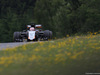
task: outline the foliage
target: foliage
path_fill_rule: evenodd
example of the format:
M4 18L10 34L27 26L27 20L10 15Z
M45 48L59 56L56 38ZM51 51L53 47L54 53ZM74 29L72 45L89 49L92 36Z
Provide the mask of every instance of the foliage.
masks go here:
M36 4L35 8L36 12L35 13L37 22L43 23L45 27L45 29L48 28L52 30L56 37L65 36L67 35L65 34L73 35L71 34L80 33L85 33L89 31L92 32L98 31L100 26L99 23L100 25L99 21L100 17L99 4L100 1L98 0L83 0L85 1L81 0L55 0L51 1L41 0L42 1L37 1Z
M34 22L38 24L42 24L43 25L43 29L49 30L53 31L54 37L61 37L66 36L66 34L72 35L77 33L81 34L86 33L90 31L91 32L95 32L99 30L100 26L100 8L99 3L100 5L100 0L49 0L51 1L45 0L16 0L18 1L10 0L1 0L0 3L0 36L0 42L6 42L13 41L13 35L14 31L21 31L25 29L27 23L28 25L30 22Z
M11 0L13 1L9 0L0 0L0 42L9 42L13 41L13 35L14 31L21 31L26 28L26 24L27 24L32 21L33 21L33 17L34 18L32 14L33 14L34 10L32 9L34 9L34 5L36 0L16 0L18 1Z

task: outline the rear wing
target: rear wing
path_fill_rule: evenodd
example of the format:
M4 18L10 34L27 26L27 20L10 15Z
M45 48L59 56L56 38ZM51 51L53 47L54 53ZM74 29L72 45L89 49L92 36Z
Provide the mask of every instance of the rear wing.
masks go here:
M31 25L27 25L27 27L28 31L31 27L39 28L42 28L42 25L38 24L40 25L33 25L35 26Z
M42 25L35 25L35 28L42 28Z

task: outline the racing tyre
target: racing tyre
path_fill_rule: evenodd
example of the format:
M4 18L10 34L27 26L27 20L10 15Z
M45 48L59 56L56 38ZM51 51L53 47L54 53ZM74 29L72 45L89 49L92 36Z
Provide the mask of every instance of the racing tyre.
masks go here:
M16 42L20 42L21 38L20 40L20 32L14 32L14 41Z
M45 30L44 33L44 40L48 40L50 37L50 31L49 30Z
M50 31L50 34L49 39L52 39L52 31Z
M17 36L17 32L14 32L13 38L14 36L14 42L16 42Z

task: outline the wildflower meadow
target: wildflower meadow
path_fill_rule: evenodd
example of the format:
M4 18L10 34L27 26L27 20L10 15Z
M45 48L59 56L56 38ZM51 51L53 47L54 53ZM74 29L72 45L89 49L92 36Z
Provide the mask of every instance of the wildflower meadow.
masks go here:
M98 35L94 35L78 36L70 37L67 35L68 37L66 38L54 40L49 41L45 42L40 42L29 44L28 44L21 46L13 48L9 48L5 50L0 51L0 75L85 75L87 73L100 73L100 34L96 34Z

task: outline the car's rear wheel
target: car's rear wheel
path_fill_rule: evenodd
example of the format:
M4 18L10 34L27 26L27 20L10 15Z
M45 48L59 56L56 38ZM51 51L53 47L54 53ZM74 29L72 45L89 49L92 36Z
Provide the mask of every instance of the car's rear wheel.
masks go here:
M50 31L50 35L49 39L52 39L52 31Z
M52 32L48 30L45 30L44 33L44 40L47 40L51 38Z

